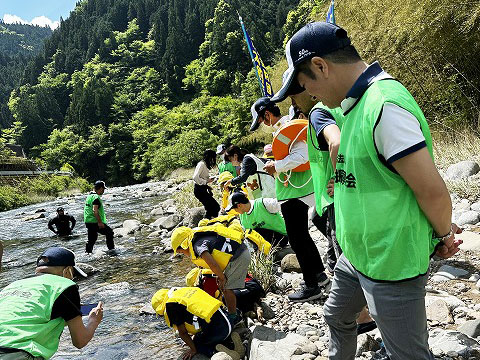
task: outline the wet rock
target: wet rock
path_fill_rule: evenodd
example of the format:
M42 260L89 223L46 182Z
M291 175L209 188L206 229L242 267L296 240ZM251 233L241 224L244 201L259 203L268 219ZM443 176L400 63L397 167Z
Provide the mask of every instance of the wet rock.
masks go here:
M118 228L113 229L114 235L114 237L127 237L129 233L128 229L126 229L122 227Z
M133 234L136 230L140 229L140 225L141 225L140 221L131 219L132 220L125 220L123 223L123 228L127 230L128 231L127 234Z
M175 203L174 199L170 199L172 198L168 199L164 201L160 204L164 209L166 209L175 205Z
M150 191L152 190L148 187L146 187L142 190L145 191L143 192Z
M459 327L458 326L458 331L464 334L473 338L479 337L480 335L480 319L475 319L477 320L473 320L467 321Z
M45 214L43 213L37 213L30 215L26 216L21 219L23 221L30 221L38 219L45 218Z
M158 219L157 220L150 224L150 226L155 227L160 227L160 225L163 221L164 219L165 221L166 217L162 217Z
M431 321L436 321L441 324L454 322L450 312L449 308L445 300L439 299L429 304L426 308L427 319Z
M451 331L440 329L435 329L430 332L429 343L431 350L435 356L443 356L447 355L450 357L457 357L461 356L465 358L472 356L480 355L479 348L480 350L480 345L474 340L464 334L457 331Z
M477 173L480 171L480 166L476 162L472 161L462 161L452 165L448 167L445 177L449 180L459 180L464 179Z
M474 211L466 211L460 215L456 220L457 225L462 226L462 225L471 224L475 224L479 222L480 218L480 216L478 212Z
M146 237L149 238L160 238L162 234L162 232L160 231L155 231L151 233Z
M127 282L121 282L117 283L114 283L106 285L101 288L96 292L98 296L100 299L107 298L114 298L119 296L123 296L129 294L131 291L131 287L129 283Z
M300 273L301 269L299 263L295 254L288 254L282 259L281 263L281 267L282 271L287 272L295 272Z
M150 213L151 216L159 216L164 215L164 210L162 208L158 207L156 208L154 208Z
M199 221L203 219L205 216L205 211L204 207L194 207L196 208L189 209L185 217L184 222L185 226L190 227L195 227L197 226Z
M168 208L165 210L166 215L167 214L173 214L177 212L177 211L176 207L173 206Z
M448 265L442 265L435 275L432 277L432 281L437 282L442 282L460 278L467 277L469 274L469 272L465 270Z
M84 272L88 275L86 276L91 276L96 273L100 271L99 269L89 264L83 263L78 263L77 261L76 266L77 266Z
M36 209L34 213L43 213L47 211L44 209L37 209L37 211Z
M357 337L357 351L356 356L361 356L362 353L370 351L376 351L380 349L380 345L379 344L374 338L367 334L362 334Z
M177 226L182 220L182 217L178 215L174 214L175 215L171 215L165 218L159 223L159 227L164 229L171 230Z
M155 315L156 313L152 306L150 302L149 302L140 308L139 313L141 315Z

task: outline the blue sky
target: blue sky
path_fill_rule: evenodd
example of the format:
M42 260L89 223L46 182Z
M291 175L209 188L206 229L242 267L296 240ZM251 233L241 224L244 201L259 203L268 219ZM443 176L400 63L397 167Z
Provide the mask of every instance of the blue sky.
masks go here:
M0 0L0 18L7 22L21 22L39 24L37 25L56 27L61 16L65 19L69 16L70 11L74 9L75 5L79 0Z

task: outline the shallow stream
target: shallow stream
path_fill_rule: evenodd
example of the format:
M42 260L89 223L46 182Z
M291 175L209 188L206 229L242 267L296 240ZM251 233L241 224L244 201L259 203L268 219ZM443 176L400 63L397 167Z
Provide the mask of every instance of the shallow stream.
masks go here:
M78 351L72 344L67 326L63 332L58 353L51 359L98 359L102 360L125 359L177 359L181 352L181 341L175 338L173 333L165 324L162 318L140 315L139 309L150 300L155 291L163 287L184 285L183 278L191 266L187 261L171 262L169 254L152 255L155 246L160 244L160 239L147 238L147 234L135 234L136 240L125 238L114 238L118 256L105 256L106 249L105 237L101 234L95 246L93 256L85 255L86 230L83 220L83 206L85 195L77 196L34 205L0 213L0 239L5 245L3 267L0 273L0 289L13 281L24 278L33 274L37 257L48 247L58 245L70 248L77 254L77 261L89 264L101 270L87 279L78 281L82 303L86 304L104 301L104 317L92 340L87 346ZM150 210L170 195L166 192L151 198L136 197L146 186L151 187L159 184L144 184L121 188L108 188L103 196L109 225L113 228L120 226L125 219L136 219L148 223L152 221L149 217ZM56 215L55 210L60 206L64 207L65 211L76 218L75 237L66 241L53 236L47 227L48 219ZM23 222L22 218L43 209L46 218ZM88 317L83 317L85 324Z

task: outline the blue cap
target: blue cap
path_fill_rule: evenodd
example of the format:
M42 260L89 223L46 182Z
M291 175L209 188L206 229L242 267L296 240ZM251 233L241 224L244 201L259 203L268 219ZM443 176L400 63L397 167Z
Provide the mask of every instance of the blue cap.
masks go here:
M37 262L37 267L44 266L72 266L82 277L88 277L80 268L76 266L75 261L75 254L70 250L66 248L62 247L51 247L45 250L43 254L38 257Z
M263 113L269 106L272 102L270 98L268 97L260 97L251 107L251 112L253 121L252 122L250 129L250 131L254 131L258 128L259 124L259 121L260 113Z
M306 25L297 32L293 36L286 44L286 58L289 66L284 77L281 89L270 99L275 102L283 101L289 95L294 94L290 87L299 86L295 79L298 71L298 65L316 56L321 57L351 45L351 42L345 30L334 24L323 22L314 22Z

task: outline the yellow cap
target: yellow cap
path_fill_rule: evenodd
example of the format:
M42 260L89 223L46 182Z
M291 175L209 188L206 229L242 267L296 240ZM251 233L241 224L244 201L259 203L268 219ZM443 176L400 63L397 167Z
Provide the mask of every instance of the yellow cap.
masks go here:
M156 292L152 298L151 302L152 306L156 313L160 315L164 315L166 303L168 296L169 289L161 289Z
M234 178L232 174L228 171L223 171L219 176L217 182L219 184L221 184L233 179Z
M171 236L171 246L174 251L175 255L179 246L180 246L184 249L188 249L188 240L192 240L194 233L193 229L183 226L174 230Z

